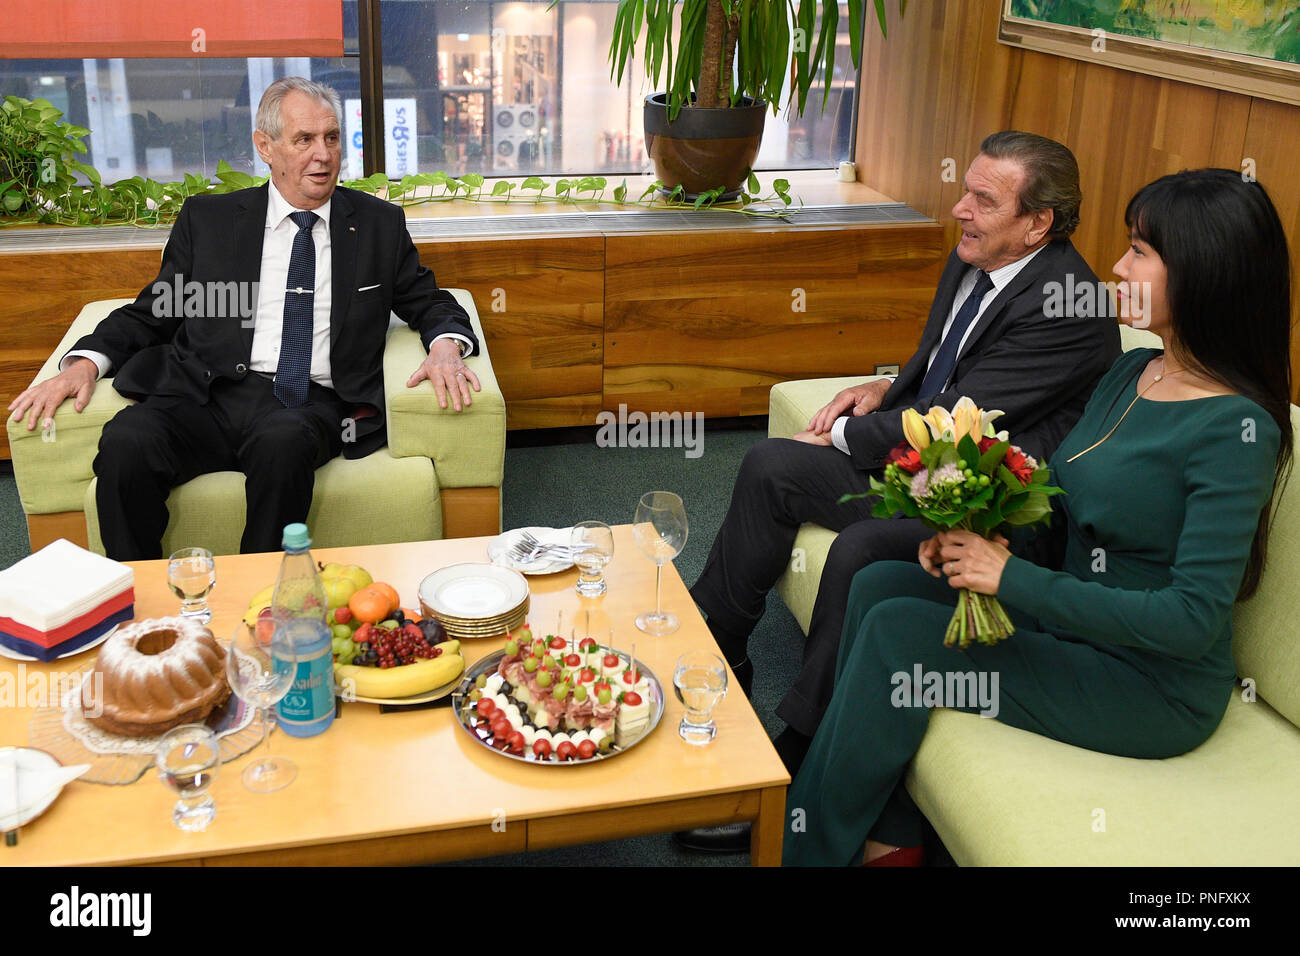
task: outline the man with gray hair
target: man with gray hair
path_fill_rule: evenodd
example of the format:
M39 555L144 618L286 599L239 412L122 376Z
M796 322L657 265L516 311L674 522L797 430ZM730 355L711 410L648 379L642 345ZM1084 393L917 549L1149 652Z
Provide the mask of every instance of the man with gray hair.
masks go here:
M918 349L893 381L879 380L841 390L794 439L770 439L753 446L742 462L728 512L700 577L690 590L746 694L754 673L747 652L748 637L764 611L766 594L786 569L800 524L811 522L837 532L821 577L799 675L776 711L788 726L775 743L792 776L796 773L832 693L849 588L856 571L877 560L916 560L918 545L932 534L916 519L873 519L873 499L840 502L841 495L869 491L869 477L879 474L891 449L903 441L901 418L904 409L950 408L965 395L982 408L1006 413L997 423L1029 454L1048 458L1079 417L1097 382L1119 354L1118 326L1105 306L1086 316L1057 317L1046 304L1053 288L1097 283L1096 276L1068 239L1077 225L1081 197L1076 159L1064 145L1031 133L1005 130L987 137L964 177L963 194L952 210L962 234L944 269ZM737 826L678 834L679 841L698 849L744 850L749 837Z
M132 303L112 312L62 359L60 374L21 393L9 407L16 421L27 415L29 429L50 420L61 403L71 397L78 412L85 407L98 379L114 369L114 387L139 402L124 409L105 426L93 468L98 478L96 503L106 553L119 561L158 558L168 518L166 499L172 488L206 472L237 469L246 475L247 517L240 548L245 552L278 550L284 525L307 519L317 469L342 451L348 459L364 457L386 443L382 360L391 310L419 332L428 355L406 383L432 382L441 406L461 411L480 384L463 360L478 348L467 314L420 262L399 206L337 185L341 161L341 103L334 89L291 76L272 83L259 104L253 143L272 173L268 184L227 194L192 197L184 204L169 237L158 277ZM254 314L195 314L187 294L184 308L168 292L198 282L199 288L251 284L256 290Z

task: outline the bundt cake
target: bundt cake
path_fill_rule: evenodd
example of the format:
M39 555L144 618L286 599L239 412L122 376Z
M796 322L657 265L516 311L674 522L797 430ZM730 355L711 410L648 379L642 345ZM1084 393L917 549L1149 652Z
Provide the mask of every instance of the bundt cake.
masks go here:
M101 647L91 677L82 686L83 714L90 723L109 732L131 737L156 736L184 723L202 722L212 710L225 702L230 693L226 672L226 653L206 627L194 620L175 617L126 622Z

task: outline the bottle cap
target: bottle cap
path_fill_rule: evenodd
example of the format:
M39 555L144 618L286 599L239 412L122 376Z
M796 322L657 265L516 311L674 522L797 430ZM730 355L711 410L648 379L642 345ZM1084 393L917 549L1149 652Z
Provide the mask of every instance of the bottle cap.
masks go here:
M311 540L308 535L308 527L303 523L293 523L285 526L282 541L282 545L285 550L300 551L307 549L311 545Z

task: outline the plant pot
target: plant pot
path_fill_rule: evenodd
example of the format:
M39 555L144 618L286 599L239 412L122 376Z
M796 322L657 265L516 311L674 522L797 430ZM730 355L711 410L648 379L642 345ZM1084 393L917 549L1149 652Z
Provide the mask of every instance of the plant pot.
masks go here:
M706 109L684 105L673 123L668 123L667 94L660 92L646 97L644 105L644 128L647 150L654 163L656 175L669 192L680 184L689 200L721 185L725 190L720 202L738 197L758 154L767 106L747 98L738 107Z

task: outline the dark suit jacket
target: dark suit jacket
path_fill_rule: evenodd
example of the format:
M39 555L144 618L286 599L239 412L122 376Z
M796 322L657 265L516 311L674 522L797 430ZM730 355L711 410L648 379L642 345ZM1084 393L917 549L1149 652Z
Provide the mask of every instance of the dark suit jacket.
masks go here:
M843 433L856 466L867 471L881 467L889 451L904 440L901 423L902 411L910 406L923 413L934 406L951 409L959 398L967 395L985 410L999 409L1006 413L993 424L996 429L1009 431L1012 441L1037 458L1049 458L1080 416L1098 380L1120 354L1118 324L1104 304L1092 317L1052 317L1044 307L1053 283L1066 284L1066 276L1072 274L1074 287L1098 282L1096 275L1068 240L1055 240L1046 245L988 305L963 345L949 389L925 402L919 402L918 389L924 377L930 352L939 343L961 279L969 267L953 250L943 272L919 346L885 396L879 411L863 416L850 418Z
M171 296L177 275L186 283L258 282L269 191L265 185L228 194L192 197L183 205L167 242L159 275L131 304L115 310L73 347L105 353L113 364L115 389L134 400L157 394L188 398L205 405L214 381L248 376L254 320L236 315L178 315ZM332 303L330 338L333 387L344 404L356 408L356 440L344 444L345 457L362 458L386 443L382 360L391 310L419 332L426 351L436 336L451 331L465 336L478 347L467 313L448 291L439 289L432 272L420 264L401 208L369 195L340 187L333 192L330 220ZM168 292L154 291L159 282Z

